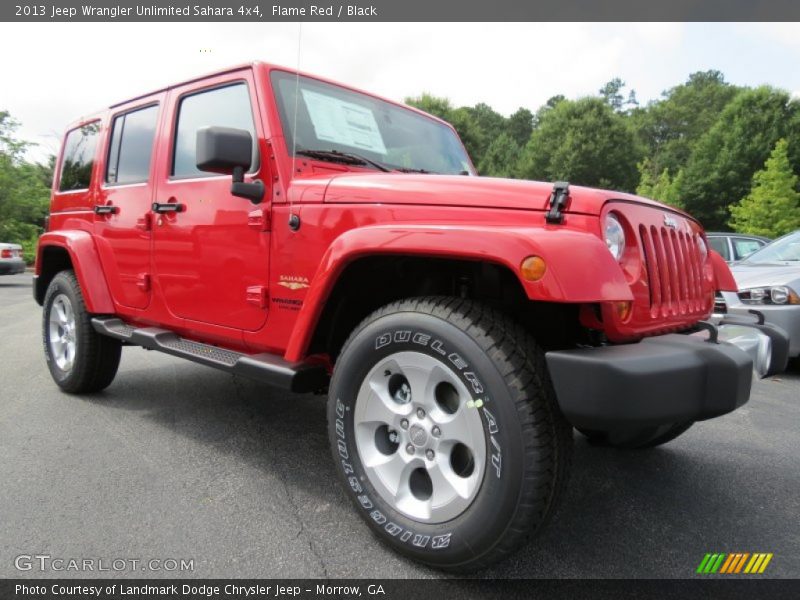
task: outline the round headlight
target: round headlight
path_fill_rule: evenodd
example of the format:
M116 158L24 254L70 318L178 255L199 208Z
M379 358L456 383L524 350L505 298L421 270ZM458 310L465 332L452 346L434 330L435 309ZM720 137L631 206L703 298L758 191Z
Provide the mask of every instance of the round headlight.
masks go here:
M625 234L622 226L616 216L609 214L605 220L604 233L606 245L614 258L619 261L622 257L625 247Z
M770 299L773 304L786 304L789 299L790 292L789 289L783 286L775 286L770 289Z
M706 243L702 236L698 235L696 239L697 241L697 247L701 258L701 262L706 262L708 255L708 248Z

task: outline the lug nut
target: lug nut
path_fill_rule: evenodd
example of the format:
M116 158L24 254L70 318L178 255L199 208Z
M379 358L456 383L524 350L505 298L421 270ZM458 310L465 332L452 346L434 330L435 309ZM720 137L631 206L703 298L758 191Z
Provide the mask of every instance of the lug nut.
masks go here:
M426 456L428 460L433 460L435 456L435 454L433 450L429 449L427 450L426 451Z
M407 419L402 419L400 423L402 429L407 429L409 425L409 424Z
M434 437L438 437L441 435L441 431L439 427L438 426L434 426L432 429L432 434Z
M425 412L422 408L418 408L417 411L417 417L421 419L423 419L425 416Z
M406 451L410 454L414 454L415 450L413 445L412 444L408 444L406 447Z

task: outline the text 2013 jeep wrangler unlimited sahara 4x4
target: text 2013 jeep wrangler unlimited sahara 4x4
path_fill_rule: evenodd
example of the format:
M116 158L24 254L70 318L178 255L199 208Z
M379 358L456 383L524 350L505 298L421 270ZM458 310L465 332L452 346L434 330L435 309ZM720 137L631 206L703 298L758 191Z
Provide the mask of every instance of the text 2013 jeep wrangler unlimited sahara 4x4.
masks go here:
M736 289L724 260L708 249L700 225L686 214L641 197L568 185L479 178L452 126L419 111L310 76L258 63L182 83L125 102L76 122L67 132L58 163L48 230L39 241L34 296L44 308L43 337L48 367L58 386L71 393L97 392L114 380L123 344L154 349L299 392L328 390L330 439L336 466L347 493L371 529L394 549L430 565L462 571L479 568L508 554L552 516L570 466L573 427L599 443L631 448L660 445L683 433L695 421L726 414L748 401L754 358L762 375L784 366L786 341L779 331L753 323L722 323L738 346L718 340L718 329L701 321L711 315L715 291Z

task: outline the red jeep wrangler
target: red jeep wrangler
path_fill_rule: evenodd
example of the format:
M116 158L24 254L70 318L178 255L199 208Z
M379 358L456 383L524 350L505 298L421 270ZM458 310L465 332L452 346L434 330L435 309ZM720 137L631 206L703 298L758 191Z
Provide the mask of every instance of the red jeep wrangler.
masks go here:
M48 230L39 241L33 296L44 309L43 340L48 367L58 386L70 393L98 392L114 381L123 345L157 350L298 392L328 392L330 441L336 466L347 493L370 528L395 549L429 565L463 571L482 567L509 554L551 517L565 484L570 464L573 426L596 443L633 448L652 447L677 437L697 421L726 414L748 401L754 361L762 375L783 367L785 336L755 323L726 323L737 345L718 340L719 329L707 323L717 290L736 290L725 262L708 248L699 223L675 209L632 195L572 186L478 177L453 127L420 111L315 77L258 62L189 81L123 102L76 122L66 134L56 172Z

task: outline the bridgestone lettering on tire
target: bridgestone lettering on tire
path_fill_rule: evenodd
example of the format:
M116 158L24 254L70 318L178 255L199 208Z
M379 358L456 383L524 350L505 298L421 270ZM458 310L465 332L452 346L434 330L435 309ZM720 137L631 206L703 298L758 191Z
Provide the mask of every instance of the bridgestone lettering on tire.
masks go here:
M501 313L480 303L449 297L409 299L386 306L368 317L354 330L338 358L330 386L329 407L329 433L336 467L347 493L373 532L397 551L432 566L462 572L479 569L509 555L551 518L567 478L572 452L572 429L559 412L541 350L523 328Z
M87 312L80 287L73 271L62 271L53 278L47 290L43 305L43 326L42 331L45 356L50 373L59 387L69 393L90 393L105 389L114 379L120 362L121 344L118 340L99 335L93 328L90 321L91 315Z

